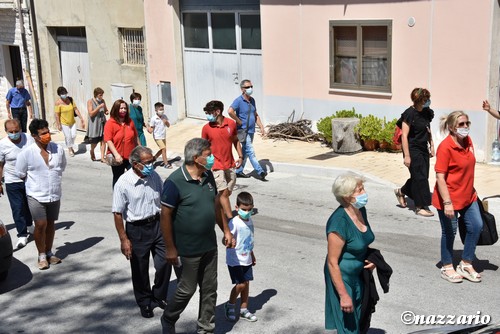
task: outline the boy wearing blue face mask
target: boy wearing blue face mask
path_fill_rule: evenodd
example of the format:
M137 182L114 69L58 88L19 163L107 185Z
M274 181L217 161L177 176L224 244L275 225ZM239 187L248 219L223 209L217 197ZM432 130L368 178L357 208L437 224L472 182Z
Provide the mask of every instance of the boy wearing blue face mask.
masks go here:
M241 295L240 318L253 322L257 321L257 317L248 310L249 283L253 278L253 272L252 268L256 263L255 255L253 251L254 243L254 228L251 216L254 207L252 195L247 192L242 192L238 194L236 207L238 214L228 224L236 244L234 248L226 248L226 261L232 282L235 285L231 291L229 301L225 303L224 307L226 319L230 321L236 321L235 308L235 304L238 296Z
M170 122L169 124L168 118L164 113L164 103L158 102L154 104L155 110L155 115L153 115L150 121L150 128L148 128L148 131L153 134L154 139L159 148L159 150L154 156L155 161L160 155L162 156L163 164L165 168L172 168L172 165L168 162L166 150L166 127L170 127Z

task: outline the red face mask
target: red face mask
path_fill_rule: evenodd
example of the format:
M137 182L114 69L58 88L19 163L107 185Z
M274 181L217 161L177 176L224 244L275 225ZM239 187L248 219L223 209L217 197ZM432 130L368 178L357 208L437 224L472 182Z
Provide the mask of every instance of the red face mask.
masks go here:
M46 144L50 143L51 139L51 134L49 133L45 133L47 134L39 135L39 142L43 145L48 145Z

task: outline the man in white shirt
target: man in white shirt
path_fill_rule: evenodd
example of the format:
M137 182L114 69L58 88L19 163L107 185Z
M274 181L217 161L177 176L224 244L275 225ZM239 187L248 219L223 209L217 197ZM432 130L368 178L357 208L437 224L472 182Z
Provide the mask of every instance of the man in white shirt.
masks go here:
M156 305L163 309L167 306L166 301L172 266L166 262L165 257L166 249L160 226L160 199L162 188L162 181L159 175L153 169L154 158L151 149L141 146L137 146L132 150L129 159L132 168L120 176L114 187L112 211L114 215L115 226L119 236L123 255L129 260L131 265L132 281L135 298L143 317L150 318L154 316L153 310ZM155 270L154 284L151 289L149 275L149 261L150 253L153 258ZM124 226L124 220L126 224L126 230Z
M61 260L53 254L52 249L55 233L55 222L58 218L60 206L62 173L66 166L66 160L63 147L52 142L47 121L39 119L33 119L29 126L29 130L35 142L22 150L17 159L16 164L16 172L21 179L25 179L26 189L28 204L32 217L35 223L34 237L38 253L38 268L41 270L48 269L50 265L60 264Z
M21 125L19 119L11 119L5 121L4 125L7 136L0 141L0 178L3 174L5 181L5 189L8 197L12 212L13 219L16 227L18 240L15 247L19 249L26 246L30 235L33 231L32 218L28 206L24 181L18 177L15 171L16 158L23 148L33 143L33 138L21 132ZM0 182L0 196L4 194L4 189Z

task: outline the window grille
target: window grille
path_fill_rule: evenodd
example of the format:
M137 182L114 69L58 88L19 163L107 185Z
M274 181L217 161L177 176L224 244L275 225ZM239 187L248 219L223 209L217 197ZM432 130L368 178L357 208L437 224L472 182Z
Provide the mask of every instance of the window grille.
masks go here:
M142 29L122 28L120 29L122 40L122 50L123 62L124 64L139 65L145 65L145 53L144 38Z

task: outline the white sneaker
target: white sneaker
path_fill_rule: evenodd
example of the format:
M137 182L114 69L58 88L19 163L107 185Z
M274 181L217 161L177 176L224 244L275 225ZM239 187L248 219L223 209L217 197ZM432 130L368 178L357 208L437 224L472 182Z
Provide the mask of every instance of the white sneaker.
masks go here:
M28 234L29 232L32 236L33 235L35 227L33 223L32 225L28 226L27 227Z
M20 237L19 237L17 242L16 244L16 248L18 249L22 248L26 246L28 242L28 237L24 236Z

